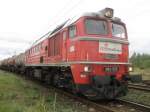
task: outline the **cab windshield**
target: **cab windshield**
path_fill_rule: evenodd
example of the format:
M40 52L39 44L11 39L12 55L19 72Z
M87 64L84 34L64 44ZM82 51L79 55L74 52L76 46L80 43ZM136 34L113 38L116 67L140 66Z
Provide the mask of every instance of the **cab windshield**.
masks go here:
M106 31L108 31L107 28L108 30L107 26L106 21L102 20L88 19L85 20L85 25L86 33L89 34L100 34L105 35L109 33Z
M124 26L119 24L113 23L112 24L112 35L115 37L125 38L125 31Z

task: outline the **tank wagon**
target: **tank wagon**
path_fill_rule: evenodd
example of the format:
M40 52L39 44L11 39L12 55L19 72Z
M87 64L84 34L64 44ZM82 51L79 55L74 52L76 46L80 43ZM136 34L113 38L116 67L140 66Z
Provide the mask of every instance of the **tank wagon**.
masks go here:
M117 17L113 17L113 9L109 8L106 8L98 12L92 13L87 13L74 20L75 19L70 19L59 26L50 33L47 38L39 41L33 44L26 52L12 58L14 61L14 70L25 74L29 77L34 77L38 79L46 82L55 86L62 88L66 88L70 90L75 93L80 93L93 100L102 99L112 99L126 95L127 91L127 80L131 78L129 78L129 52L128 45L129 45L126 27L125 23L121 21L121 19ZM10 61L6 64L10 65Z

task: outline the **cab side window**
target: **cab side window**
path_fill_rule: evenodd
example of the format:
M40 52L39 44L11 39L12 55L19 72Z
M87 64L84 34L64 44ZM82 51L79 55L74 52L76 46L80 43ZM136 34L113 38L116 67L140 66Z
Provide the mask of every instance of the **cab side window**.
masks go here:
M76 26L74 25L72 26L70 26L69 29L69 36L70 38L74 38L76 35Z

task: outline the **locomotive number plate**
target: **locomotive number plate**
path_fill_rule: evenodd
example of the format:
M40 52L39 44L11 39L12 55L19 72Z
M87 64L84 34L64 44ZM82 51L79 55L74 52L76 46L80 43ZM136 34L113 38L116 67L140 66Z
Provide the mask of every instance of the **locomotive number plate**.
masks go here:
M114 54L121 54L122 52L122 45L120 43L106 42L99 42L99 52L103 53Z

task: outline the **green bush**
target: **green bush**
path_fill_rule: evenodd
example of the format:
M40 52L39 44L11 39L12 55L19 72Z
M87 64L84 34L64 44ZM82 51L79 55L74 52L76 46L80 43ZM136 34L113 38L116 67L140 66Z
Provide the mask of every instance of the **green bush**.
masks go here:
M132 66L137 67L141 69L150 68L150 54L145 54L133 53L133 54L130 59L130 62L134 65Z

